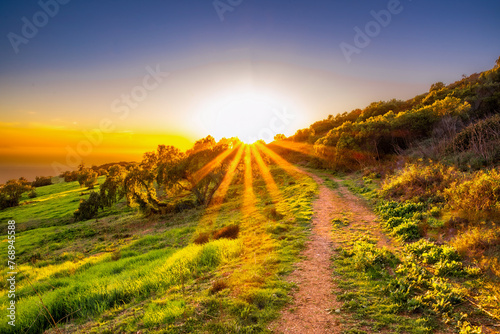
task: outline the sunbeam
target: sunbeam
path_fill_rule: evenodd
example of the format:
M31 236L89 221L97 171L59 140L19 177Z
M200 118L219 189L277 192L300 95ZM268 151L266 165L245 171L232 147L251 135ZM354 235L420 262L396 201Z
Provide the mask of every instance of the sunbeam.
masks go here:
M269 193L274 203L279 203L281 196L281 194L270 172L261 155L254 145L250 147L260 172L264 180Z
M215 169L218 164L222 162L242 144L238 144L236 147L229 149L226 150L220 154L206 165L198 171L193 175L193 184L195 185L197 184L206 177L209 173Z
M285 140L280 140L282 141L274 141L272 144L280 147L286 149L301 153L307 155L307 156L316 157L317 155L314 150L314 145L309 144L305 143L301 143L293 142Z
M291 164L290 163L268 148L260 143L256 142L258 143L255 143L256 148L263 153L268 156L277 164L282 168L290 175L295 179L299 179L300 178L302 174L298 168Z

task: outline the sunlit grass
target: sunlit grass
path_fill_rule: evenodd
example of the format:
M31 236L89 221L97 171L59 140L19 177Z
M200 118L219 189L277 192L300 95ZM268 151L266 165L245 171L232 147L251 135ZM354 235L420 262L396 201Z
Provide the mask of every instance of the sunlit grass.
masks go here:
M300 178L302 175L301 171L296 167L288 162L277 154L265 146L259 143L255 143L256 147L262 152L273 160L276 164L282 168L290 175L295 178Z
M78 325L90 317L99 319L93 332L135 331L143 329L153 332L183 328L188 332L221 330L235 332L242 328L259 332L265 331L266 323L277 316L279 308L288 300L287 293L292 286L283 279L303 247L312 213L311 204L317 188L313 181L283 160L281 166L270 164L269 155L255 146L243 145L225 152L198 174L198 178L235 152L211 206L182 213L163 216L142 217L130 209L116 206L109 212L100 214L99 219L75 223L70 218L74 210L66 208L65 212L54 210L51 215L43 216L27 230L20 231L17 242L20 259L18 282L18 314L17 329L22 328L28 333L38 333L53 325L50 315L57 321L72 319ZM75 210L82 193L89 193L75 182L45 187L40 208L49 208L68 199L75 201ZM215 239L215 232L226 226L239 226L237 239ZM66 226L45 226L50 219L61 216L67 217ZM201 244L188 243L200 232L209 233L207 243ZM0 323L0 332L8 333L9 327ZM27 205L20 207L19 212L29 209ZM118 317L119 310L128 310ZM41 298L48 312L40 303ZM0 311L5 311L5 302ZM109 318L114 313L118 318ZM130 309L141 309L138 313Z

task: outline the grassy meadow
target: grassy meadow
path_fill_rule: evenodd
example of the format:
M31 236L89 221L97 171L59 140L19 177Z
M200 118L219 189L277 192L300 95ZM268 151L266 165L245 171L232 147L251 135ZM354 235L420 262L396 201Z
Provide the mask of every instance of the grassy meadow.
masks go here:
M265 176L277 181L270 187L263 177L245 176L245 180L234 180L229 187L226 198L216 205L195 208L178 213L146 216L120 201L111 208L101 211L96 218L74 223L73 214L80 202L90 194L76 182L60 183L37 188L37 197L33 199L23 198L19 206L0 211L2 221L16 219L17 305L17 316L15 330L5 322L0 323L0 333L42 333L50 327L55 334L60 329L65 332L110 333L144 331L150 333L177 332L265 332L267 323L277 316L278 309L287 302L291 285L284 280L303 247L312 213L311 205L317 186L311 179L303 175L286 173L282 168L273 165ZM4 286L0 295L2 312L6 312L7 291ZM8 269L2 267L1 280L5 286ZM237 233L223 233L236 225ZM3 240L5 254L7 240Z

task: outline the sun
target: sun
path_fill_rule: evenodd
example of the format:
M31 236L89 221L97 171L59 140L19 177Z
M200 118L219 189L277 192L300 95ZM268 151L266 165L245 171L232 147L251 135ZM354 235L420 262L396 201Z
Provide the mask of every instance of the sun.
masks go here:
M224 137L228 138L233 137L238 137L243 143L252 144L259 140L263 140L267 143L273 141L275 135L284 131L287 124L283 117L285 106L262 94L260 95L249 93L229 96L215 100L206 106L200 117L204 128L209 131L212 136L217 139Z

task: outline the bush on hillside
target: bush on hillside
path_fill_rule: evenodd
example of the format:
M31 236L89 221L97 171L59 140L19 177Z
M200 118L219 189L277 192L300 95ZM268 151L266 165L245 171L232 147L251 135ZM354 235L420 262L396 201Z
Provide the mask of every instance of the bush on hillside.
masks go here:
M35 181L33 181L31 185L34 187L40 187L50 185L52 185L52 179L50 176L46 177L38 177L38 175L35 179Z
M433 201L444 201L443 191L460 177L460 173L453 167L447 167L439 163L430 163L426 164L419 161L418 163L408 164L393 176L388 178L382 185L382 195L387 198L402 200Z
M444 191L449 204L452 209L460 211L468 217L473 219L482 218L489 218L498 219L500 216L500 171L496 169L486 171L479 171L473 174L471 178L460 183L454 182L449 188Z
M91 191L88 200L82 199L78 209L75 211L74 216L76 221L82 221L94 218L97 215L99 208L103 209L101 198L98 192Z

